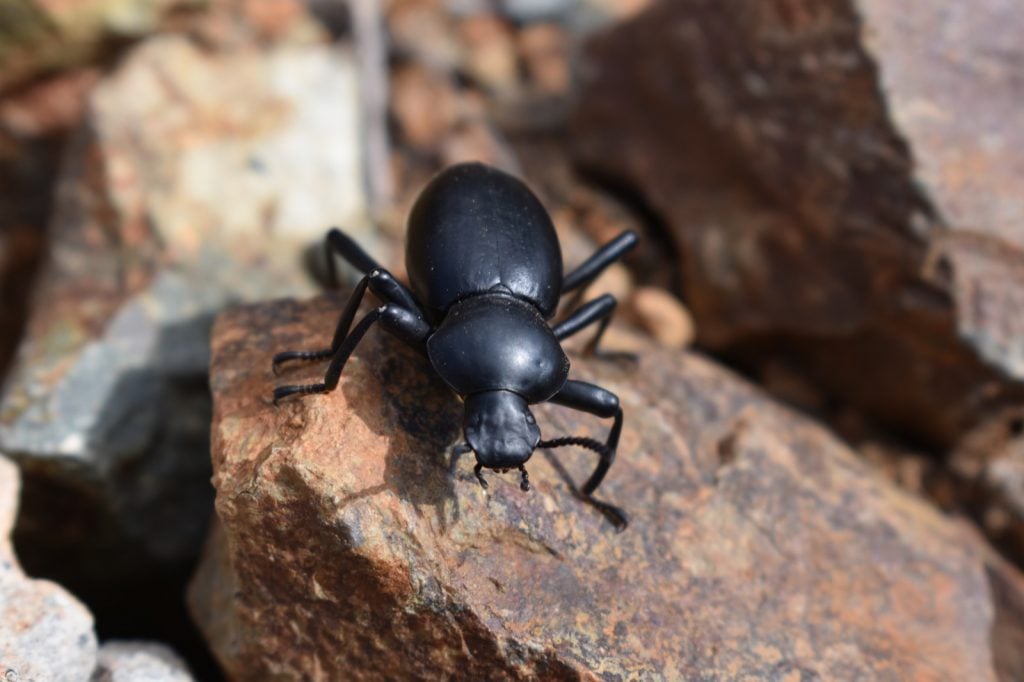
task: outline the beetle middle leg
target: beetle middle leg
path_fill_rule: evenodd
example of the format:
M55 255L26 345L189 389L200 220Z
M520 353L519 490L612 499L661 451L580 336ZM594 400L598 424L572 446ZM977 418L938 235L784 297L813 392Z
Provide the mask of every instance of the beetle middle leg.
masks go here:
M562 389L549 399L550 402L605 418L614 418L613 424L602 449L598 451L600 459L596 468L579 492L583 499L600 510L621 530L628 524L628 518L620 508L594 498L593 494L600 485L614 461L623 423L623 413L617 395L603 388L583 381L567 380ZM588 439L570 439L564 439L565 444Z
M567 318L555 326L552 331L560 342L593 324L598 322L598 328L596 334L586 345L583 351L584 355L596 355L604 358L637 361L637 355L628 352L598 351L598 345L608 327L617 305L617 300L610 294L605 294L588 302L576 310Z
M561 291L562 295L586 285L593 281L598 275L610 265L621 258L638 243L638 235L633 230L627 230L611 241L601 247L583 263L563 278Z
M415 311L417 317L423 321L423 315L407 290L386 269L376 268L360 280L352 293L338 322L330 347L316 350L291 350L278 353L273 357L272 368L276 375L281 364L290 361L312 361L325 359L334 355L348 334L363 297L367 289L387 303L394 303L407 310Z
M395 304L390 303L373 310L363 317L350 333L346 335L333 351L333 356L325 374L323 382L315 384L281 386L275 389L273 395L274 404L291 395L304 395L330 392L336 388L345 365L358 344L372 325L379 321L382 327L407 343L423 350L426 339L430 332L430 326L418 315ZM343 314L342 321L339 325L339 331L347 316ZM357 302L354 307L359 307Z

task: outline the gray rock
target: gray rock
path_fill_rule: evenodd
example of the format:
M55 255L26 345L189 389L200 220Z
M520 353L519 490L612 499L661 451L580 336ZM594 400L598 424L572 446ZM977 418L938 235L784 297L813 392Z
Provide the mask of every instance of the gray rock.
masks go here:
M42 275L27 333L0 403L0 451L15 459L23 469L27 494L17 531L26 541L26 565L74 569L77 574L111 580L119 575L189 561L198 550L211 508L208 437L210 404L206 382L209 328L213 313L232 301L308 293L315 287L302 268L305 252L334 223L358 232L368 227L360 171L356 81L351 57L343 50L325 45L279 46L266 50L204 51L181 37L157 37L139 46L90 95L85 125L71 148L61 179L52 234L54 251ZM388 261L382 245L359 235L375 254Z
M49 581L32 579L26 576L19 566L10 543L9 535L14 525L20 488L17 467L6 458L0 457L0 672L8 682L51 681L79 682L88 678L95 664L97 649L92 616L85 607L61 587Z
M97 667L90 682L192 682L194 679L184 662L169 648L159 643L128 641L112 641L104 644L99 650Z

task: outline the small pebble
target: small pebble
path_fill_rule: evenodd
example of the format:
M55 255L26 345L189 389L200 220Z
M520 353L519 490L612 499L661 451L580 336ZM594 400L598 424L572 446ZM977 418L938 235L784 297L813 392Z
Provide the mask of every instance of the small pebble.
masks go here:
M518 85L519 75L514 41L509 26L497 16L483 14L469 17L460 22L459 29L465 48L466 61L465 66L468 72L484 86L497 91L506 91L515 89Z
M532 85L542 92L552 94L560 94L568 91L570 84L570 70L568 58L568 40L563 29L555 24L542 23L524 27L518 34L519 50Z
M693 342L695 334L695 324L689 311L680 300L665 290L655 287L640 287L635 291L631 300L633 311L640 325L655 337L658 343L664 347L680 349L688 346Z

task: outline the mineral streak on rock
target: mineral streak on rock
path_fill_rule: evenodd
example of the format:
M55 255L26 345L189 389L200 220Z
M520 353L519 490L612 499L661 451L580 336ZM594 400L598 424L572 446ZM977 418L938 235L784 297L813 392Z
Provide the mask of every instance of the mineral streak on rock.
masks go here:
M671 229L682 255L684 288L704 344L756 362L782 357L837 397L935 445L947 447L994 406L1023 401L1024 357L1021 290L1024 277L1024 128L1018 124L1021 93L1019 36L1024 29L1024 4L992 0L969 4L926 0L896 3L879 0L689 0L663 3L593 41L588 52L587 82L575 116L573 141L578 162L595 173L632 188Z
M532 491L520 492L516 476L490 473L487 493L473 480L471 454L450 466L448 447L460 440L460 404L427 370L423 359L383 333L369 333L351 360L336 391L272 407L269 398L275 382L304 382L322 375L323 365L298 368L275 380L269 361L276 350L328 344L341 300L321 298L303 304L289 301L237 308L218 317L212 340L213 452L219 530L192 587L192 609L232 679L748 679L1009 680L1021 668L1022 578L999 560L966 528L890 485L823 429L774 403L733 375L697 355L648 348L635 367L572 356L573 375L617 391L627 415L619 456L599 494L629 511L632 525L619 535L599 513L573 496L568 480L582 482L595 463L588 453L562 450L536 454L529 463ZM606 422L557 407L536 409L544 436L606 433Z

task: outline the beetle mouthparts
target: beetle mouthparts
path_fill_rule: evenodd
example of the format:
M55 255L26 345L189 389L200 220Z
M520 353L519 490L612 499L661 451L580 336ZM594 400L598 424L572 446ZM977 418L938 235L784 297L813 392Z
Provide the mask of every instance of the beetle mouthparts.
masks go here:
M517 468L521 473L520 489L525 492L530 491L530 486L528 474L524 465L519 465ZM480 484L485 490L489 487L487 482L482 473L484 466L478 462L474 468L474 473ZM509 468L494 469L500 473L506 473L512 469Z

